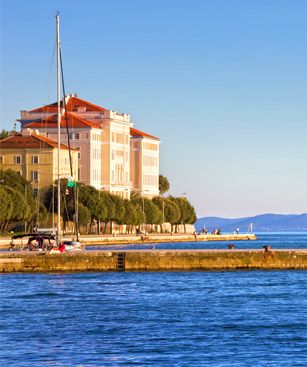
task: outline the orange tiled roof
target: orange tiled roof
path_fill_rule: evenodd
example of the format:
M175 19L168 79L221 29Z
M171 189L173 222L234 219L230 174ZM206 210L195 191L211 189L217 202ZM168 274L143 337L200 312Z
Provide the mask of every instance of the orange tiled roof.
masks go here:
M55 114L41 119L30 121L31 120L30 116L28 124L27 122L23 124L23 128L57 128L57 114ZM67 111L68 120L68 124L69 128L80 128L85 127L100 128L100 127L99 123L95 123L91 121L86 120L80 117L75 113L73 112ZM65 114L61 116L61 120L60 124L61 128L65 128L66 126L66 118Z
M131 136L136 137L143 137L157 140L161 140L160 139L156 137L146 133L140 130L138 130L134 128L130 128L130 132Z
M12 148L10 149L27 148L35 149L44 148L57 148L58 144L56 141L41 135L34 134L28 135L16 134L4 139L0 140L0 148L5 149ZM61 149L69 149L68 145L60 144ZM79 151L75 147L70 149L72 150Z
M68 100L66 106L67 111L73 111L79 106L85 106L87 109L87 111L104 111L108 109L105 109L105 108L92 103L84 100L78 97L71 96ZM34 109L29 111L30 113L33 112L56 112L57 110L57 102L51 104ZM64 108L64 104L62 99L60 104L62 108Z
M66 108L68 119L68 124L69 128L82 128L84 127L101 128L99 118L97 122L93 119L88 119L79 115L77 108L80 107L86 107L86 112L92 112L96 111L100 113L107 110L105 108L94 104L74 96L70 96L67 101ZM28 111L29 115L27 121L27 116L21 119L23 129L24 128L57 128L57 103L54 103ZM160 140L156 137L139 130L130 127L131 136L136 137L150 138L151 139ZM66 127L66 121L65 114L61 116L61 121L60 125L62 129ZM43 113L52 114L48 116L43 116ZM61 102L61 107L64 108L63 99ZM38 116L31 116L31 113L38 114ZM42 113L42 117L39 116L40 111Z

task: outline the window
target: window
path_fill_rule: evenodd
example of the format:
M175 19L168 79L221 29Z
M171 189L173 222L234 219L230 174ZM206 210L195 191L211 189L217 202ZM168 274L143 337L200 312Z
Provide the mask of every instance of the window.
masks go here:
M116 135L116 142L120 144L124 144L124 134L118 133Z
M116 133L112 132L112 142L116 141L115 140L115 134Z
M38 164L39 162L39 157L37 156L32 156L31 162L33 163L31 164Z
M38 188L33 188L33 196L36 198L38 195L38 190L39 192Z
M4 156L0 156L0 164L3 164L4 162Z
M81 180L80 169L79 167L78 169L78 181L80 181Z
M14 163L17 164L21 164L21 156L15 156L14 159Z
M78 140L80 139L80 134L79 133L75 133L75 139Z
M17 171L15 172L19 175L21 175L21 171Z
M145 142L143 144L143 148L147 150L151 150L156 151L158 150L158 145L156 144Z
M37 182L38 180L39 172L37 171L32 171L31 174L32 181Z
M69 139L72 140L73 138L73 134L71 133L69 133Z

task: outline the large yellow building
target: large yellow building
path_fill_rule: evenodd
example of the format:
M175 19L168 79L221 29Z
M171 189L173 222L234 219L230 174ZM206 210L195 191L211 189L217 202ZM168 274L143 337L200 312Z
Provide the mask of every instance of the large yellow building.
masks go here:
M4 139L0 140L0 168L5 170L10 169L22 175L26 180L30 181L32 186L34 195L37 196L41 194L57 179L58 169L57 142L42 135L38 131L34 131L30 129L25 129L21 133L17 133ZM61 144L60 155L60 178L67 178L71 177L69 157L69 150L68 146ZM77 179L78 169L78 149L71 148L73 174L73 178Z

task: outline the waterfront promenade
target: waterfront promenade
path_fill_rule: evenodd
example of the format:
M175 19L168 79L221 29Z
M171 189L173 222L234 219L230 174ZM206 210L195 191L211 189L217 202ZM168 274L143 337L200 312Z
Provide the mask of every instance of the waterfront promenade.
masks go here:
M197 241L201 242L212 241L231 241L252 240L256 240L256 235L252 234L226 234L218 235L208 234L206 235L202 234L198 235L188 234L172 234L162 233L164 234L130 235L119 234L117 235L84 235L80 237L80 241L86 246L97 245L106 245L129 244L151 243L174 242L188 242ZM8 248L11 241L10 237L0 239L0 248L4 249ZM72 237L68 235L63 237L63 240L69 239L68 240L72 239Z

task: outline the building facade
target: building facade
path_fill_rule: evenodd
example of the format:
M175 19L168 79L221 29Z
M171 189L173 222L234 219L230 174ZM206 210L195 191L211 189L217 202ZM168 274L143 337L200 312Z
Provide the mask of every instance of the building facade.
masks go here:
M79 150L78 180L97 189L109 191L124 198L129 198L132 191L138 192L142 196L152 197L159 194L159 139L141 131L134 129L129 114L112 111L79 98L74 95L68 95L61 102L61 142L68 144L68 139L71 146ZM49 138L57 140L57 104L51 104L34 110L22 111L20 121L22 130L29 128L37 129Z
M42 135L37 130L36 132L29 129L25 129L20 133L12 135L0 141L0 168L5 170L10 169L21 175L30 182L33 189L34 196L43 195L44 193L57 178L58 172L58 149L57 142ZM67 178L71 177L69 158L69 151L68 146L61 144L60 155L60 178ZM78 150L73 149L71 150L73 174L75 178L78 171Z
M141 131L132 128L130 131L131 137L130 141L131 151L131 180L133 191L140 192L142 196L151 198L151 197L159 195L159 146L160 142L159 139Z

